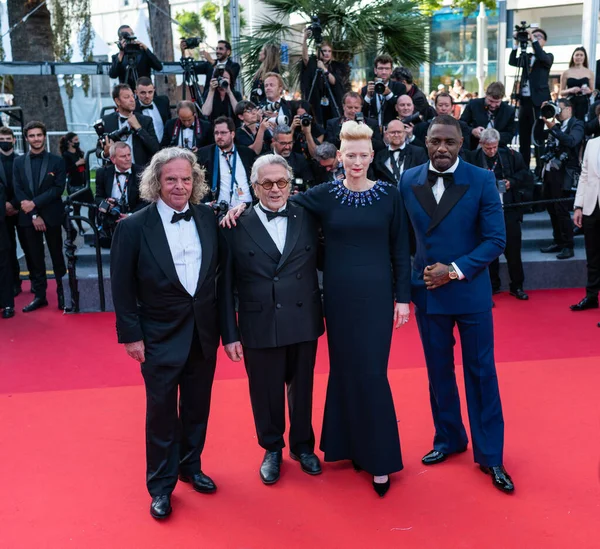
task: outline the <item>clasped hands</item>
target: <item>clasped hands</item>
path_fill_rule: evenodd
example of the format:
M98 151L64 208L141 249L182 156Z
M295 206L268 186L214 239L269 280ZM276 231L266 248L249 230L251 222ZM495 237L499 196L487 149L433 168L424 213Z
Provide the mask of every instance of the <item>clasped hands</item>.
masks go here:
M442 286L449 282L450 282L449 270L449 266L438 262L432 265L425 266L423 277L427 290L433 290Z

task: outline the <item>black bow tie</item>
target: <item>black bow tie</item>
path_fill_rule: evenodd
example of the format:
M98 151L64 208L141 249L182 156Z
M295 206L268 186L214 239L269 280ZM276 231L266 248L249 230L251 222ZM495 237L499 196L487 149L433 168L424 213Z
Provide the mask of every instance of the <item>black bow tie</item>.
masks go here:
M281 211L275 212L274 212L264 209L259 203L259 207L262 212L265 213L266 217L269 222L274 219L278 217L287 217L289 216L289 212L287 208Z
M438 178L442 177L444 182L444 187L446 188L454 182L454 178L453 173L444 173L436 172L432 170L428 170L428 181L431 188L437 183Z
M390 151L391 154L394 158L396 162L401 162L404 160L405 156L405 149L398 149L396 150Z
M128 122L128 118L127 118L120 116L119 119L120 122L123 123L124 123Z
M189 221L192 217L192 212L191 208L186 211L187 212L180 213L174 212L171 220L171 224L179 222L181 220Z
M129 171L127 172L116 172L117 177L121 176L125 176L128 177L132 174Z
M152 103L148 105L141 104L141 110L143 110L150 109L150 110L154 109L154 104Z

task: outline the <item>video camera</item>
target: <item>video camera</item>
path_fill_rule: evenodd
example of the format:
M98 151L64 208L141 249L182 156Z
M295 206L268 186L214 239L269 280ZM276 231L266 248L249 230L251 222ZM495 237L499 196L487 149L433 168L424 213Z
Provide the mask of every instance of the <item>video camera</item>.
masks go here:
M322 26L320 20L318 16L311 16L311 24L307 28L311 33L312 37L314 40L315 44L319 45L323 42L322 35Z
M526 49L529 41L529 35L528 30L532 27L525 21L521 21L521 25L515 25L516 38L517 42L519 42L521 49Z
M121 31L121 39L125 41L124 46L121 41L115 42L120 50L124 51L125 55L129 55L136 54L141 51L141 47L137 42L137 37L125 31Z
M184 38L181 40L185 43L186 49L194 49L198 47L202 41L203 40L199 37L192 37L188 38Z
M120 141L125 141L129 135L133 133L132 129L127 124L118 129L110 133L106 132L103 121L100 119L92 126L101 140L107 138L115 142Z

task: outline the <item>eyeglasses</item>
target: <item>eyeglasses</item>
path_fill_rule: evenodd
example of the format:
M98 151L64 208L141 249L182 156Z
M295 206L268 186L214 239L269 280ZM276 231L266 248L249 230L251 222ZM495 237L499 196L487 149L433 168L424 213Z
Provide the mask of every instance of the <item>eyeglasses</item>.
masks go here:
M275 182L269 180L265 180L261 182L257 182L258 186L259 184L263 189L267 190L271 190L275 184L279 189L283 189L285 188L290 184L290 180L286 179L281 179Z
M388 131L387 133L392 136L397 135L401 135L405 133L402 131Z

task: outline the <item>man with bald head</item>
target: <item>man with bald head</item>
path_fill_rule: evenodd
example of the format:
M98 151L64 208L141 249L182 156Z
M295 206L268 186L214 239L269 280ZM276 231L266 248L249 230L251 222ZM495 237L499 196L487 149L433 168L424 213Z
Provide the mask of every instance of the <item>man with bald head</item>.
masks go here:
M177 103L177 118L167 121L165 126L163 138L161 144L162 148L177 146L185 148L195 152L200 148L209 145L214 142L212 129L210 123L198 117L196 106L193 102L184 100Z
M417 139L414 134L414 129L415 125L421 123L422 120L410 96L406 95L401 95L397 100L396 105L397 119L404 121L404 125L406 134L406 142L425 149L425 145L424 141Z

